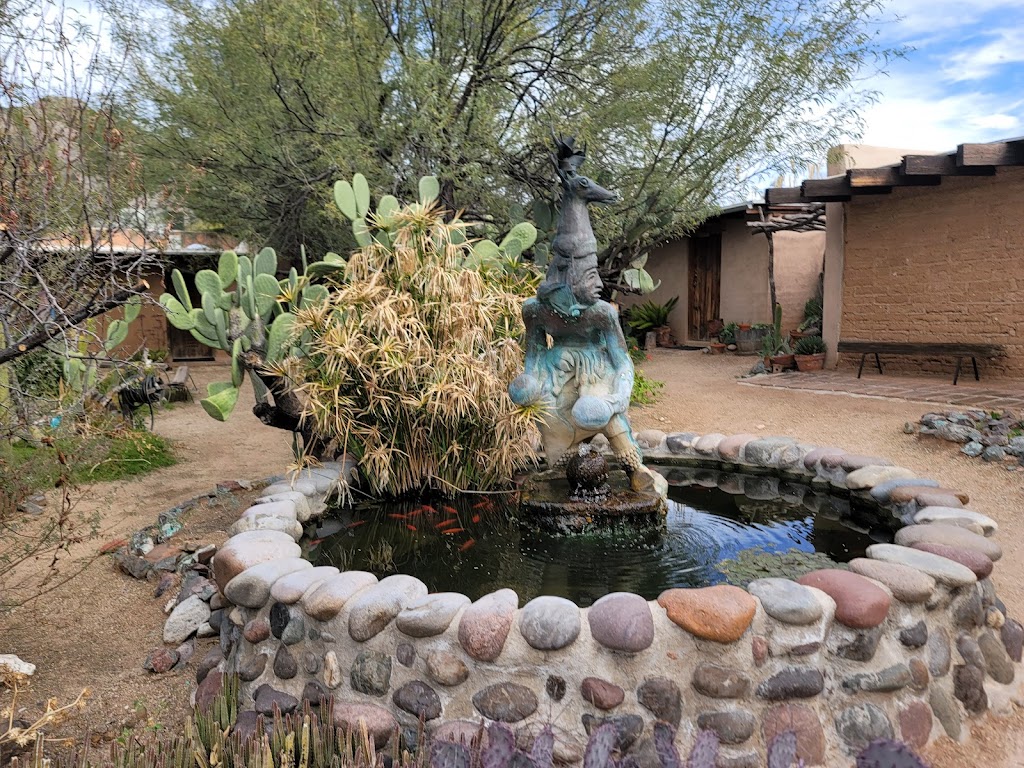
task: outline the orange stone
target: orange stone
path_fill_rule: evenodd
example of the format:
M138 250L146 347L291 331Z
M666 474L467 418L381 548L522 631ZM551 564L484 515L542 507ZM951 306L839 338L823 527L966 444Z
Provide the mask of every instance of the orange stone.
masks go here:
M938 488L922 486L901 486L893 489L890 493L890 501L893 503L908 503L915 500L919 495L926 494L956 497L962 505L969 503L969 497L967 493L955 489L945 488Z
M659 596L658 602L666 611L669 619L682 628L697 637L722 643L731 643L740 639L751 624L756 611L756 600L742 588L729 585L718 585L712 587L692 589L668 589Z
M798 579L798 583L819 589L829 595L836 603L835 619L849 628L864 629L876 627L886 619L891 602L891 598L885 590L870 580L855 573L836 569L825 569L809 573Z

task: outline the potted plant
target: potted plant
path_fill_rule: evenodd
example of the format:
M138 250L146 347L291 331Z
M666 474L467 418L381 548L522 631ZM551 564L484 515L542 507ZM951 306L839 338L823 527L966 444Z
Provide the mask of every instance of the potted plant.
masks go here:
M820 335L820 330L823 313L822 300L816 296L806 301L804 308L804 318L796 330L791 332L791 336L794 340L798 340L806 336Z
M802 372L822 370L827 347L821 336L806 336L798 341L794 349L796 363L798 370Z
M717 342L712 342L709 346L713 354L721 354L725 352L727 345L719 341Z
M736 333L739 327L736 323L731 322L726 324L718 334L718 341L725 345L736 344Z
M633 332L642 335L653 330L657 335L657 342L659 346L669 346L671 341L671 328L668 323L669 315L678 302L678 296L672 298L664 304L658 304L652 301L648 301L630 308L628 322Z
M790 337L782 335L781 325L782 313L781 305L776 303L774 313L774 324L763 338L761 351L765 361L765 365L773 372L780 372L792 368L795 364L794 356L790 344Z

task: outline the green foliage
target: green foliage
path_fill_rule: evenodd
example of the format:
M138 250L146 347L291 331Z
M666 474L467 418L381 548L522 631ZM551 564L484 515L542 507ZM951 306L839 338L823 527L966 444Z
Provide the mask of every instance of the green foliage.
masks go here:
M649 300L628 309L627 323L634 332L641 334L668 325L669 315L678 302L678 297L674 297L662 305Z
M739 327L734 321L726 324L718 335L719 342L727 344L736 344L736 332Z
M841 0L825 5L786 0L687 0L668 4L647 0L607 0L579 5L543 0L527 8L513 3L494 8L481 1L369 5L351 0L284 0L269 4L235 0L161 0L168 13L154 13L150 39L124 48L136 53L138 110L152 132L151 172L170 178L197 215L253 242L268 242L290 257L304 244L315 252L355 245L355 232L338 241L339 212L319 180L363 172L370 188L385 189L404 199L439 199L450 212L464 210L466 221L487 220L498 231L508 230L533 202L550 207L554 200L548 148L550 125L587 139L595 182L620 190L624 203L594 217L602 261L612 283L652 246L685 233L714 210L714 200L747 193L753 177L805 166L858 127L857 113L872 97L860 86L892 56L875 38L882 8L876 0ZM144 20L134 13L123 20L122 33L135 39ZM418 181L439 168L446 172L424 190ZM364 218L345 199L347 221ZM541 237L538 260L545 261L549 240ZM640 285L640 273L624 278Z
M795 580L809 572L820 569L833 569L848 570L848 565L834 561L825 553L792 550L787 552L769 552L759 547L753 547L739 552L735 557L721 561L718 565L719 570L730 584L743 587L756 579L774 577L791 579Z
M522 355L518 340L523 332L521 309L523 300L534 293L538 275L526 268L488 268L492 257L508 264L511 258L478 253L491 241L469 241L464 222L444 221L441 208L429 202L429 183L424 202L382 206L368 220L369 243L350 255L344 269L329 276L327 302L295 310L294 334L305 340L302 352L268 368L294 386L304 404L303 419L319 440L357 458L371 494L396 496L432 487L446 493L469 488L484 489L504 485L515 471L531 461L528 436L532 414L514 407L507 393L508 383L521 371ZM502 244L526 242L517 234Z
M827 346L821 336L807 336L798 340L794 348L794 353L798 355L811 355L827 352Z
M57 458L56 449L71 460L70 475L75 483L108 482L147 473L156 469L171 466L177 463L172 447L164 438L150 432L118 429L110 430L94 429L83 435L69 434L59 437L52 446L33 447L23 442L11 444L11 458L30 479L27 490L41 490L53 486L61 471Z
M811 327L820 328L823 315L823 308L822 299L816 296L809 299L805 302L804 311L804 317L797 330L804 331Z
M634 381L631 396L631 405L649 405L655 403L661 390L665 387L663 382L649 378L642 370L636 369L634 373Z
M768 327L769 331L762 339L761 355L765 357L771 357L792 354L791 340L789 335L782 332L782 306L776 302L773 314L773 324Z

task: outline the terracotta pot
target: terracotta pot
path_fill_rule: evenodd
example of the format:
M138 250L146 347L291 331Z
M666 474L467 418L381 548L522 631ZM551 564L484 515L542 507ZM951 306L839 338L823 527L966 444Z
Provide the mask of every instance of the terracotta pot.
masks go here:
M663 347L667 347L671 346L671 326L662 326L656 329L657 339L657 345Z
M789 335L790 335L792 341L796 341L809 335L799 330L792 330Z
M748 331L750 330L752 326L748 323L739 323L738 325L738 329L742 331Z
M796 366L795 355L791 354L771 356L769 367L774 371L777 367L781 370L788 370L793 368Z
M823 369L825 357L825 353L819 353L810 355L794 355L798 371L804 372L819 371Z
M723 343L717 342L709 345L711 350L713 354L722 354L725 352L727 345Z

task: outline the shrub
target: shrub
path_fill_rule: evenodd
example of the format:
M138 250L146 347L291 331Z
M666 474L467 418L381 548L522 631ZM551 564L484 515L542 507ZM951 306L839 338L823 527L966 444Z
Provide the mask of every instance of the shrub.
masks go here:
M634 381L631 396L631 405L649 405L656 402L659 392L664 386L663 382L649 378L642 370L636 369L634 373Z
M827 348L823 339L819 336L808 336L798 340L794 349L794 353L798 355L812 355L826 352Z
M387 210L387 220L374 223L388 235L371 239L349 257L342 273L327 278L329 289L326 301L296 310L293 335L302 337L305 354L282 361L279 373L290 380L304 403L303 419L321 439L357 458L371 493L395 496L428 488L448 493L470 488L487 489L499 486L533 459L528 438L534 413L515 407L507 393L508 384L521 370L522 301L535 291L535 273L493 266L468 267L474 250L460 221L444 222L441 209L429 201Z
M628 324L635 333L645 333L667 325L669 316L678 302L678 297L674 297L664 304L658 304L652 301L647 301L628 309Z

